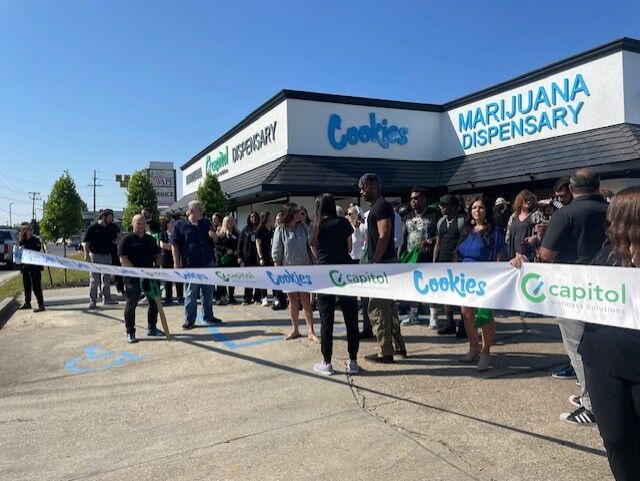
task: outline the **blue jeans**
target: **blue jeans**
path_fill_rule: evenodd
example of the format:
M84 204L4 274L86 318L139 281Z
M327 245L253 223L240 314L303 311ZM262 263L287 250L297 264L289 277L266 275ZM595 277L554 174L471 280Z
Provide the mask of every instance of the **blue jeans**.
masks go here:
M213 295L214 285L203 285L192 283L186 283L185 286L185 303L184 301L186 321L188 323L195 323L197 312L197 304L198 294L201 293L203 312L203 320L210 323L213 319ZM210 265L202 267L213 267L213 262Z
M205 322L209 322L213 320L213 285L203 285L191 283L187 283L185 286L185 312L187 324L195 322L197 314L197 303L198 295L201 291L202 306L203 310L203 318Z

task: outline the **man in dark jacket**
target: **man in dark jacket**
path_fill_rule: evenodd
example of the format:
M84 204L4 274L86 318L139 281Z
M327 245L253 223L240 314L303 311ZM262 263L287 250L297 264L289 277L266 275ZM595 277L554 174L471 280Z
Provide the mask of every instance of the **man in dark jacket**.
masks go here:
M214 243L217 238L210 221L203 217L204 211L202 204L197 200L189 202L187 210L187 219L177 221L171 234L170 241L172 245L172 252L175 269L186 268L214 267ZM195 326L198 294L201 293L204 323L209 325L222 322L213 315L213 286L188 283L185 286L185 312L186 320L182 327L186 330L191 329Z

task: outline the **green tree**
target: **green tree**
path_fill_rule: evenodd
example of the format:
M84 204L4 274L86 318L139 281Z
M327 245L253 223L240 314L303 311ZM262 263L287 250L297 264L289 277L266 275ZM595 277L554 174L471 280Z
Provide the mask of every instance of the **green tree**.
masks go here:
M67 239L79 233L83 227L82 212L83 202L76 189L75 181L71 178L69 171L65 170L61 176L54 184L49 195L44 207L44 213L40 223L40 229L44 238L50 240L54 240L60 238Z
M156 193L146 171L140 170L132 174L130 178L127 190L127 205L124 212L122 220L123 231L130 227L133 216L140 213L143 208L147 208L151 210L153 219L159 219L159 213Z
M227 200L222 190L219 182L215 174L208 173L203 181L197 191L197 198L203 204L205 215L210 218L215 212L219 212L224 215L227 210Z

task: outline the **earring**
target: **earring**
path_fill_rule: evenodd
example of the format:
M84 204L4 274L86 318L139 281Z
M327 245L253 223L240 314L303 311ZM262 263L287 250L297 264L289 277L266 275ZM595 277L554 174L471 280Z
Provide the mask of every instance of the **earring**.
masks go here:
M471 221L471 225L474 226L476 223L475 219L472 219Z

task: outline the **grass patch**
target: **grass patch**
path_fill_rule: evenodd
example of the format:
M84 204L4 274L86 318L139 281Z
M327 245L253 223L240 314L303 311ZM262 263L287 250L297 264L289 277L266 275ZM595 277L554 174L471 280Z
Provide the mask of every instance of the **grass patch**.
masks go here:
M66 270L67 276L66 283L64 273L65 269L57 268L50 268L51 278L49 276L49 270L45 267L42 273L42 284L43 290L68 287L75 287L88 286L90 274L86 272L74 270ZM22 277L20 273L19 275L5 282L0 285L0 299L7 297L11 297L23 292ZM72 256L67 257L79 260L84 260L82 253L77 253Z

